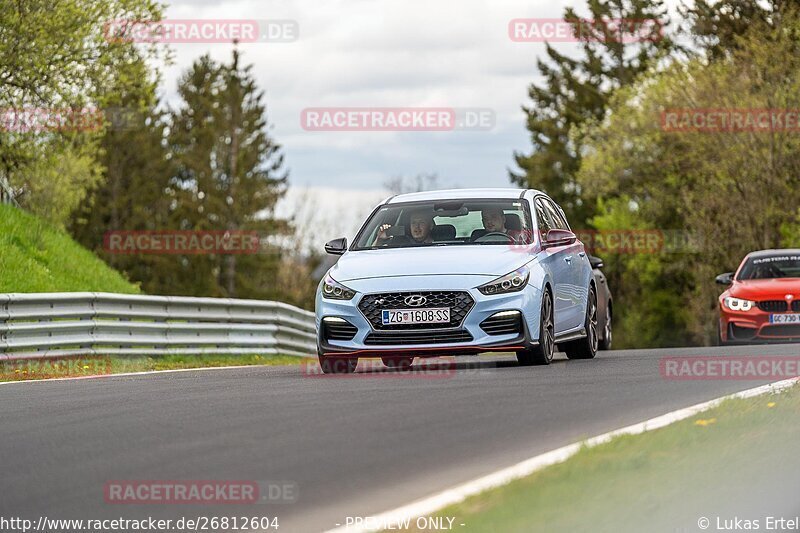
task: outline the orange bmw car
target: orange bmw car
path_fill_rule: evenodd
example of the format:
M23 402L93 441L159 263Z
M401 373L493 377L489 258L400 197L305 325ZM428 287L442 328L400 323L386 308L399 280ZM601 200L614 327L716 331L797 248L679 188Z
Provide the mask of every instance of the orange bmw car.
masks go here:
M783 342L800 340L800 249L775 249L752 252L745 257L735 273L727 273L717 276L716 283L728 286L719 298L720 317L719 322L719 344L770 342Z

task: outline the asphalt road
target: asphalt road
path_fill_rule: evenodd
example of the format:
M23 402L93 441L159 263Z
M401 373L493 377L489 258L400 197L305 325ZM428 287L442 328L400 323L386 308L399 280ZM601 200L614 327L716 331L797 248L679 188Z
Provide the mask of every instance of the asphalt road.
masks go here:
M669 381L659 375L659 358L674 355L751 354L796 355L798 346L780 345L767 347L695 348L603 352L592 361L568 361L561 356L548 367L518 367L513 357L460 357L458 370L403 374L369 370L354 377L311 377L296 367L269 367L157 374L84 380L0 385L0 517L84 518L214 516L278 516L282 531L320 531L344 522L346 516L371 516L562 445L762 383L753 381ZM279 481L296 484L298 492L295 503L203 507L187 505L125 505L104 503L103 488L109 480L187 480L191 479Z

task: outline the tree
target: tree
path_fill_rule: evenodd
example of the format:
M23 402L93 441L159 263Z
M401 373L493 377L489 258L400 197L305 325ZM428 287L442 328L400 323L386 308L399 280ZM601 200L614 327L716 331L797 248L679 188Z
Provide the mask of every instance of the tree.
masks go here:
M615 90L630 84L674 50L674 44L668 36L661 34L662 27L669 24L663 0L588 0L589 20L598 21L621 20L654 20L660 23L649 27L649 35L639 37L634 44L616 37L603 25L592 26L580 25L581 19L572 8L566 8L564 19L575 22L575 36L583 35L580 45L583 55L581 59L571 58L556 51L550 44L546 45L547 60L538 60L537 67L544 79L543 85L532 84L529 89L530 105L523 107L534 148L529 155L514 153L519 172L510 172L511 181L520 186L542 189L552 196L564 209L571 223L580 228L592 217L594 209L593 201L575 178L581 164L582 147L570 136L570 131L588 120L602 119L605 115L608 99Z
M38 157L19 167L12 182L24 191L19 202L35 214L59 229L65 229L71 218L72 212L84 203L91 189L102 181L102 165L96 160L97 152L97 139L86 140L79 134L74 135L57 135L47 141L47 150Z
M197 60L179 82L179 93L183 100L181 107L172 113L169 147L176 169L173 191L176 199L175 215L181 228L200 230L254 230L265 236L289 232L289 224L274 217L274 206L284 193L288 173L283 169L284 159L279 146L267 133L266 108L251 72L251 66L240 68L238 51L234 50L231 64L217 64L206 55ZM280 293L274 282L279 253L274 250L260 255L237 255L198 257L192 258L191 275L182 283L189 292L232 297L269 297Z
M713 282L715 274L733 269L750 250L796 245L796 207L800 202L800 140L791 128L769 128L753 131L679 132L663 128L661 114L666 110L698 109L729 110L767 109L794 110L800 108L799 17L787 14L780 29L767 24L754 24L740 38L736 49L709 64L703 57L673 66L614 94L606 119L585 124L578 134L586 151L578 177L580 184L597 192L603 202L592 222L600 229L646 228L688 231L699 245L694 252L612 257L610 262L616 294L617 323L627 335L628 343L653 346L711 342L716 334L716 299L719 293Z
M690 5L683 4L680 8L681 14L687 22L688 28L702 52L706 52L709 58L713 60L727 55L739 47L740 38L754 25L775 28L780 26L787 11L797 4L789 0L769 0L765 1L743 0L696 0Z
M108 0L101 2L93 0L0 0L0 66L0 106L39 105L37 106L83 104L100 88L113 84L119 73L118 66L138 57L141 49L124 40L110 39L106 32L107 24L115 20L156 21L162 18L161 6L153 0ZM146 47L148 55L157 53L157 47Z
M138 47L132 43L107 38L103 28L109 21L123 19L152 21L161 19L161 5L151 0L28 0L22 1L0 0L0 110L7 118L16 114L27 115L33 110L49 115L87 114L86 109L102 109L104 103L100 94L106 86L126 87L137 83L137 79L128 77L127 66L140 60L159 57L160 47ZM19 203L58 225L64 225L68 214L81 202L101 178L99 165L101 128L67 127L67 131L45 130L27 131L23 128L0 128L0 174L14 189L24 191Z
M109 122L103 133L100 143L99 164L104 168L102 182L92 190L90 196L72 213L71 233L82 245L95 251L107 262L140 284L146 292L161 293L173 280L177 257L153 255L122 255L110 253L102 248L106 231L170 229L172 225L170 183L174 168L164 145L165 133L168 123L164 112L159 111L159 102L156 96L157 81L150 76L144 61L127 65L131 80L137 80L135 85L107 87L100 97L109 111Z

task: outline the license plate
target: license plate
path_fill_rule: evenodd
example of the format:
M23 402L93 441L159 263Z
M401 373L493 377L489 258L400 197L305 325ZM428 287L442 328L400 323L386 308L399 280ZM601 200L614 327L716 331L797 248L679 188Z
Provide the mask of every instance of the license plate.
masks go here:
M770 314L770 323L777 324L800 324L800 314L794 313L790 313L786 314Z
M446 323L450 322L450 308L423 308L421 309L406 309L382 310L382 325L399 324L423 324Z

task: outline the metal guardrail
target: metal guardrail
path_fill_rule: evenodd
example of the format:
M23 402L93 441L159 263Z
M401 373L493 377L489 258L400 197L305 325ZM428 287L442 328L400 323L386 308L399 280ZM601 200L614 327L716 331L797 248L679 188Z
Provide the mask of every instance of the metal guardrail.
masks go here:
M76 292L72 293L22 293L0 294L0 360L56 357L66 355L100 354L107 355L220 354L240 353L245 354L316 356L315 314L281 302L235 299L130 295L106 293Z

